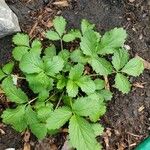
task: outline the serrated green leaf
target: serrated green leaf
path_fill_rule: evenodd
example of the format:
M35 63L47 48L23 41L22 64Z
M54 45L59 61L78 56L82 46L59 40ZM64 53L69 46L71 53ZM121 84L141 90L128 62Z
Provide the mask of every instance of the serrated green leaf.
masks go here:
M68 50L64 49L64 50L59 52L58 56L60 56L63 60L67 62L70 56L70 52Z
M42 50L42 43L37 39L36 39L32 42L30 51L32 51L40 55Z
M82 76L84 69L84 65L80 64L79 64L75 65L75 66L71 68L69 75L69 78L72 80L77 80Z
M101 75L107 75L112 73L113 68L110 62L105 59L106 58L102 58L98 57L100 58L92 58L90 62L88 63L90 63L92 67L95 72L100 74Z
M129 92L131 89L131 85L127 77L121 74L122 73L117 73L115 77L115 87L124 94L126 93L130 93Z
M49 90L44 90L40 91L40 92L38 96L38 100L41 101L45 101L49 96ZM48 86L49 88L49 85Z
M78 86L74 81L70 80L68 80L66 88L67 90L68 95L71 97L76 97L76 96L78 93Z
M15 45L21 46L25 46L29 47L29 36L27 34L21 33L16 33L18 34L14 35L12 40Z
M81 51L80 49L77 49L72 52L70 57L73 62L75 62L85 64L88 62L88 57L84 56L84 55Z
M57 32L59 35L61 37L65 31L66 25L67 24L65 19L61 16L59 16L55 17L55 19L53 21L54 27Z
M81 23L81 30L83 35L87 30L92 30L95 26L95 25L88 22L87 20L83 19Z
M47 39L55 41L60 40L60 36L58 35L59 34L54 31L50 30L46 32L46 37Z
M48 47L44 50L44 54L46 54L42 57L45 59L54 58L52 57L56 56L56 47L54 45L50 45L52 46Z
M69 138L72 146L77 149L80 150L100 150L100 147L98 146L98 142L96 141L94 132L90 124L84 119L76 115L75 117L75 115L71 117L69 125Z
M122 47L127 37L127 35L126 31L122 28L115 28L105 33L101 39L100 46L99 44L99 49L98 53L101 54L106 55L104 54L109 54L113 53L116 48L118 48Z
M11 74L13 70L14 66L14 62L10 62L6 64L5 64L2 69L3 72L7 74Z
M29 52L25 54L21 60L19 66L22 71L29 74L34 73L38 73L42 71L44 67L43 64L43 63L38 53L37 55L35 52Z
M0 70L0 80L2 80L5 76L6 78L6 76L2 70L1 68Z
M113 57L112 58L112 63L114 67L117 71L121 69L128 61L129 57L129 55L127 51L128 50L123 49L120 49L116 50Z
M64 62L62 58L59 56L54 56L53 59L50 59L43 63L45 63L45 71L47 75L53 76L57 73L58 73L62 70L64 66Z
M12 54L15 60L20 61L22 59L23 55L27 53L29 49L29 47L23 46L18 46L14 48L12 52Z
M143 64L142 60L141 60L138 58L134 58L130 60L124 67L121 71L129 75L134 76L138 76L143 72L144 68L144 64Z
M10 101L20 104L24 103L28 101L28 97L27 96L21 89L16 87L16 86L13 85L13 82L11 77L8 77L4 79L1 86L7 97Z
M96 90L100 90L104 88L105 86L105 81L100 79L95 79L94 81L96 88Z
M110 101L111 100L113 95L112 92L106 89L102 89L104 90L100 90L99 93L105 100L106 101Z
M67 80L64 76L60 75L58 78L57 87L59 89L63 89L67 84Z
M94 131L96 137L102 135L104 131L104 127L100 124L98 123L94 123L96 124L91 124L92 128Z
M38 74L34 74L26 75L26 79L29 83L30 88L32 89L34 93L39 93L44 90L48 90L49 91L53 86L53 79L49 78L44 72L42 72Z
M47 120L47 124L46 125L49 130L53 130L58 129L64 125L70 118L72 116L72 112L71 112L70 108L66 107L61 107L53 111L51 115Z
M81 34L79 30L71 30L71 31L63 36L63 41L68 42L70 42L76 39L77 38L81 38Z
M76 81L77 85L81 88L81 90L87 94L88 94L95 93L93 92L97 89L96 88L94 81L91 80L90 77L86 76L82 76L84 77L79 78L77 82Z
M95 109L96 105L95 107L95 103L93 103L93 102L90 98L86 97L80 97L82 98L78 98L73 104L72 109L74 113L80 116L88 116L92 114L94 109Z
M98 38L94 31L90 30L86 31L81 39L80 45L81 49L85 55L89 56L93 56L97 55L97 49L98 41L97 43L98 39Z
M37 138L41 140L45 137L46 137L47 133L47 129L45 125L46 124L41 123L38 123L30 125L30 128L32 132Z
M2 116L1 116L3 120L4 123L12 125L14 129L20 132L24 131L26 129L27 125L25 121L24 114L25 116L25 105L20 105L22 106L19 106L15 109L7 109L4 111L3 112Z

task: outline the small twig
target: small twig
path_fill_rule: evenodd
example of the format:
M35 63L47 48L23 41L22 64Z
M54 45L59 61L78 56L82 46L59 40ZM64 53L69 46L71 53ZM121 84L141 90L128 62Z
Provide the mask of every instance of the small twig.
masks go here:
M38 97L37 97L33 99L28 102L28 104L30 104L35 101Z
M27 79L24 77L18 77L17 75L17 79Z
M99 74L91 74L87 76L93 77L98 76L99 76Z
M135 137L142 138L144 136L140 135L137 135L129 132L125 132L128 134Z
M63 44L62 39L60 39L61 49L62 51L63 49Z
M109 84L108 77L106 76L104 76L105 84L105 89L110 90L110 85Z
M63 92L60 97L58 102L55 108L56 110L59 106L61 101L64 94L64 92Z

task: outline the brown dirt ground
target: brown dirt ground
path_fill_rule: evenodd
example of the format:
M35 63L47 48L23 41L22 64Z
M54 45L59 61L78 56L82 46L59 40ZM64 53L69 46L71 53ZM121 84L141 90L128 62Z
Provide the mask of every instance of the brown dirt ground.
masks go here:
M127 0L72 0L68 8L64 9L52 5L53 0L50 0L50 3L48 5L44 4L42 0L36 0L32 1L28 4L24 1L24 2L17 0L6 0L14 12L18 15L20 24L23 31L31 33L31 37L37 36L42 38L44 30L51 26L51 20L53 16L62 12L63 16L67 19L70 27L79 28L81 19L85 18L96 24L96 27L101 33L117 26L118 27L123 26L127 31L129 36L126 44L130 46L130 51L131 56L135 56L137 54L146 60L150 62L150 0L136 0L132 3ZM112 101L108 104L108 110L106 114L102 119L102 123L105 125L106 129L103 139L104 150L131 150L143 139L149 135L150 125L150 71L146 70L141 76L137 78L129 78L134 83L143 84L143 88L139 88L136 86L133 87L131 93L127 95L123 95L119 92L112 88L114 93L114 97ZM7 134L0 136L0 150L10 147L14 147L17 149L21 149L23 146L23 139L20 134L17 133L9 127L7 126L0 125ZM59 149L63 144L65 137L65 135L60 134L59 136L47 138L42 141L38 141L32 136L30 142L34 150L35 149L47 150L50 149ZM12 45L11 42L11 37L7 37L1 40L0 49L0 64L4 63L10 59L10 53ZM0 110L6 107L0 104ZM33 28L37 21L38 17L38 22L34 29ZM42 19L39 17L42 13Z

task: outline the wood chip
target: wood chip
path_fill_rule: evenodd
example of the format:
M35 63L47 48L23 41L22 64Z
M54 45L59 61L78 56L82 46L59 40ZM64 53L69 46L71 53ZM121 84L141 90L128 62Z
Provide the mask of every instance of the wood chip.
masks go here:
M135 0L129 0L130 4L131 3L135 2Z
M142 105L143 106L139 107L138 111L141 112L146 108Z
M144 83L141 83L137 82L132 85L135 87L140 88L144 88L144 85L143 87Z
M64 0L65 1L57 1L52 4L55 5L59 7L68 7L69 5L68 1Z
M31 150L31 147L29 143L24 143L24 147L23 150Z

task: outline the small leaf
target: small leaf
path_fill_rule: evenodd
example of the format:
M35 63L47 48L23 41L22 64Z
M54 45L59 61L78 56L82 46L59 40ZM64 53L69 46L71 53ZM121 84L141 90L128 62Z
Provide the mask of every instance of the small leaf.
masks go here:
M55 29L59 35L61 37L65 31L66 25L66 21L62 16L58 16L54 18L56 19L53 20L54 27Z
M104 89L102 90L100 90L99 93L105 100L106 101L110 101L112 98L112 92L108 90Z
M101 57L97 58L93 58L89 63L90 63L92 67L95 72L100 74L101 75L106 75L111 74L113 69L111 64L110 63L110 62L103 58L99 58Z
M31 47L33 47L29 50L32 51L40 55L42 50L42 43L37 39L35 39L32 43Z
M112 58L112 63L114 67L117 71L121 69L123 66L124 68L124 65L128 62L129 56L129 55L127 51L128 50L123 49L119 49L117 50L116 50L113 57Z
M37 138L41 140L45 137L46 137L47 133L47 129L45 125L46 124L41 123L38 123L30 125L30 128L32 132Z
M20 66L19 64L21 70L26 73L30 74L31 73L38 73L42 71L43 69L43 63L41 59L38 54L37 54L33 52L28 52L28 54L27 52L21 60L20 62Z
M43 58L45 59L54 58L52 57L56 56L56 47L54 45L50 45L52 46L46 48L44 52L45 56Z
M105 81L100 79L95 79L94 82L96 86L96 90L100 90L104 88L105 86Z
M7 109L4 111L3 112L2 116L1 116L3 120L4 123L12 125L14 129L15 129L20 132L24 131L26 129L27 125L25 121L24 114L25 116L25 105L21 105L19 106L15 109Z
M102 125L98 123L94 123L96 124L91 124L92 128L94 131L96 137L102 135L104 131L104 127L102 127Z
M16 87L16 86L13 85L13 82L11 77L8 77L4 79L1 86L6 95L10 101L20 104L24 103L28 101L28 97L27 96L21 89Z
M55 110L54 111L51 115L47 120L47 125L46 125L49 130L53 130L58 129L64 125L70 118L72 116L72 112L71 112L70 108L66 107L61 107Z
M87 20L83 19L81 23L81 30L83 35L87 30L92 30L95 26L95 25L88 22Z
M67 90L68 95L71 97L76 97L76 96L78 93L78 86L74 81L70 80L68 80L66 88Z
M63 59L59 56L54 56L53 59L50 59L45 62L45 68L46 74L51 75L49 76L54 76L55 74L60 72L63 68L64 67L64 63Z
M40 92L38 96L38 100L41 101L45 101L49 96L49 90L44 90L40 91ZM49 88L49 85L48 86Z
M138 58L134 58L130 60L121 71L128 74L129 75L134 76L138 76L142 73L144 69L144 65L142 61L143 60L141 60Z
M30 47L22 46L18 46L14 48L12 52L12 54L15 60L20 61L24 55L25 54L28 52L29 48Z
M84 70L84 66L82 64L79 64L75 65L75 66L71 68L69 75L69 78L73 80L78 80L82 75Z
M21 33L17 33L14 37L13 35L13 43L16 45L21 46L25 46L29 47L29 36L26 34Z
M113 53L116 48L118 48L122 47L127 37L127 35L126 31L122 28L115 28L111 30L110 31L105 33L101 39L100 46L99 44L99 49L98 53L101 54L106 55L104 54L109 54Z
M68 61L68 60L70 56L70 52L68 50L64 49L64 50L59 52L58 56L60 56L64 61Z
M94 81L91 80L90 77L86 76L82 76L84 77L79 78L77 82L77 84L81 89L81 90L87 94L88 94L95 93L93 92L97 89L96 88Z
M14 66L14 62L11 62L7 63L7 64L3 66L2 71L7 74L11 74L13 70Z
M58 89L63 89L67 84L67 80L64 76L60 75L58 79L57 86Z
M124 94L126 93L130 93L129 92L131 88L131 85L126 76L123 75L119 73L117 73L115 77L115 87Z
M1 68L0 70L0 80L2 80L5 76L6 78L6 76L2 70Z
M81 34L79 30L71 30L71 31L63 36L63 41L68 42L70 42L76 39L77 38L81 38Z
M47 39L55 41L60 40L60 39L59 35L54 31L50 30L46 32L46 37Z
M100 150L99 145L98 147L98 142L96 141L94 131L89 123L84 119L76 115L75 115L71 117L69 125L69 138L72 146L77 149L80 150Z

